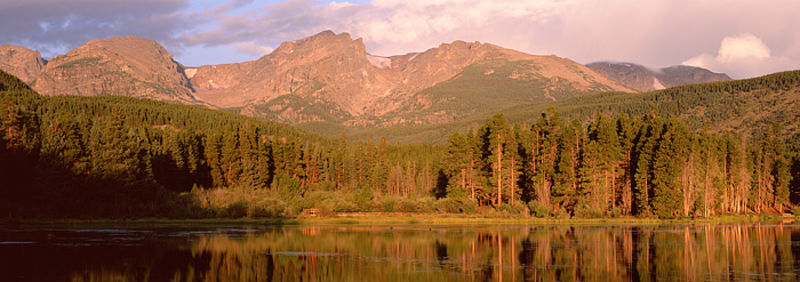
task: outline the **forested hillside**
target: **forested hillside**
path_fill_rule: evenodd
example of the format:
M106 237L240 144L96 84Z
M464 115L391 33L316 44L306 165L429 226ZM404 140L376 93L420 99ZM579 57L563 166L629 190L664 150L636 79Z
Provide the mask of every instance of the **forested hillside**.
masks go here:
M630 115L655 114L661 117L678 117L684 119L693 129L706 129L718 132L726 130L731 130L747 134L761 131L771 124L776 123L782 126L787 134L800 133L800 71L788 71L751 79L688 85L634 95L626 93L605 93L557 103L555 107L569 116L577 118L590 117L597 112L612 114L625 113ZM517 115L526 116L525 111L520 111ZM532 113L542 111L530 109Z
M351 142L321 137L280 124L209 109L125 97L43 97L30 90L25 84L0 71L0 121L0 151L0 177L4 183L0 192L0 211L3 216L100 216L110 217L147 216L213 216L276 215L306 207L302 199L317 191L328 192L317 195L334 210L361 210L374 192L396 195L426 196L435 184L434 167L438 166L438 151L431 145L388 146L385 142ZM335 192L344 196L330 199Z
M711 132L734 131L748 136L752 131L760 131L774 123L781 125L786 135L800 134L800 71L788 71L750 79L689 85L642 93L609 92L572 98L548 104L524 104L500 111L505 115L509 122L532 123L538 115L551 107L561 112L564 117L585 122L591 119L599 112L611 116L622 114L637 116L652 114L664 118L681 118L692 130L707 130ZM412 142L428 142L443 143L447 140L443 137L456 132L478 127L489 116L476 116L447 124L367 130L350 133L354 136L368 138L375 136L385 136L389 141Z
M678 118L665 119L644 110L630 118L625 115L604 115L605 107L591 113L589 106L566 108L569 115L593 115L589 123L569 119L553 110L531 114L532 123L509 124L501 114L488 119L475 132L452 134L447 145L392 145L380 139L362 141L322 137L281 124L203 108L124 97L41 97L16 78L0 71L0 176L4 184L0 188L0 216L5 217L192 217L293 216L304 208L318 207L325 213L354 211L459 212L511 216L531 213L537 216L643 216L676 217L787 211L800 188L799 141L787 139L780 123L770 123L751 135L697 131ZM632 102L632 109L645 107Z

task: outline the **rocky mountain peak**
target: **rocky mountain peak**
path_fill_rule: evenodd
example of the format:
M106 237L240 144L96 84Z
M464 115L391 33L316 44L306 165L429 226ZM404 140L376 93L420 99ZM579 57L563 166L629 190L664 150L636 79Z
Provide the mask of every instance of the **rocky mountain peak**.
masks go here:
M159 100L176 101L187 103L197 103L193 96L190 84L184 73L184 67L175 61L163 46L154 41L134 36L124 36L91 41L51 60L34 85L34 89L45 95L116 95L146 97Z
M267 117L295 123L326 121L336 121L355 126L383 123L425 123L449 120L461 115L452 111L458 106L420 118L394 118L390 121L380 121L387 115L412 113L436 108L434 104L444 101L451 103L461 101L459 97L436 97L426 94L418 95L421 91L459 77L471 66L470 74L478 68L486 68L477 79L494 85L488 91L502 89L510 83L520 91L514 101L531 102L559 99L569 96L566 92L584 93L607 90L628 91L624 87L571 60L550 56L536 56L486 43L456 40L422 52L388 57L369 55L361 38L353 39L349 34L324 31L309 37L283 43L271 53L251 62L200 67L192 70L191 82L198 98L211 104L227 108L241 108L240 112L247 115Z
M19 46L9 45L4 44L0 46L0 69L12 75L17 77L24 82L30 84L35 81L46 63L38 51Z
M721 73L715 73L709 70L693 66L679 65L677 66L668 67L658 70L662 73L659 77L664 83L675 86L690 83L700 83L716 81L727 81L732 79L727 74Z
M131 35L126 36L121 36L98 40L92 40L83 45L76 50L88 51L101 49L139 60L145 60L155 58L167 58L172 59L172 57L165 48L155 41Z
M365 53L365 46L361 38L356 39L352 39L348 33L344 33L336 34L331 31L324 31L315 35L302 39L282 43L270 54L264 56L260 60L268 59L277 56L312 57L308 59L316 59L339 52L353 51L358 52Z

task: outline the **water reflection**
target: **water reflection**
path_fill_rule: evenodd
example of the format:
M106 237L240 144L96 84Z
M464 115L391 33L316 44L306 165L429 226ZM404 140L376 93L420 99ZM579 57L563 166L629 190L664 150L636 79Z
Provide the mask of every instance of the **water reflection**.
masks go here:
M4 232L0 240L35 241L33 244L0 244L0 267L9 267L1 273L12 280L137 281L401 281L416 280L441 281L483 281L492 280L515 281L569 281L584 280L619 281L708 280L712 281L751 280L779 281L800 279L795 273L800 271L800 226L749 225L745 226L559 226L437 227L433 228L348 226L344 227L291 227L231 232L223 230L151 230L140 233L109 234L98 232L87 242L85 233L74 237L67 231L37 241L19 237L29 237L43 231L29 231L25 236L9 231ZM69 246L61 243L82 240L79 245Z

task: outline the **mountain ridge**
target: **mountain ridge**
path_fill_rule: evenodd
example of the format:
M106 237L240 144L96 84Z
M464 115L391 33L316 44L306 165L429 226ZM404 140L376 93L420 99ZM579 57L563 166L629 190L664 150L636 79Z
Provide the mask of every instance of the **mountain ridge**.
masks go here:
M594 93L611 91L634 92L631 88L567 58L533 55L487 43L456 41L441 44L423 51L391 56L376 56L368 53L361 38L352 38L349 34L324 31L308 37L283 43L272 52L252 61L228 64L185 67L174 59L163 46L154 41L133 36L117 37L91 41L43 64L39 73L32 67L35 78L29 82L37 92L47 95L124 95L220 108L249 116L266 118L298 125L330 129L387 127L444 123L500 110L514 105L549 103Z
M40 93L53 96L66 95L88 96L107 95L133 96L191 104L199 104L192 94L191 86L183 71L183 66L174 60L164 47L154 41L133 36L115 37L102 40L92 40L83 45L49 61L32 87Z
M0 69L1 69L18 78L28 84L33 83L39 75L47 62L43 59L38 51L19 46L3 44L4 45L0 45Z
M505 116L510 123L531 124L542 114L551 109L560 112L563 118L586 121L601 115L612 117L622 114L633 116L650 115L665 118L679 118L686 121L691 128L711 132L731 131L746 135L755 134L773 124L779 125L787 135L800 135L800 78L800 70L794 70L765 75L753 78L686 85L634 94L616 92L609 92L571 98L548 104L532 104L518 105L497 111ZM370 140L381 136L393 142L410 143L422 142L445 143L449 134L475 129L492 115L478 115L453 122L420 126L410 126L353 130L348 136Z
M679 65L655 69L632 63L622 62L614 62L603 61L586 64L587 67L601 74L630 88L640 92L659 90L681 85L733 80L727 74L721 73L716 73L702 68L683 65Z
M237 64L213 65L186 69L196 73L190 78L199 98L222 107L242 107L241 112L245 115L267 117L292 123L333 121L349 126L390 126L398 124L434 123L459 118L459 111L415 116L409 114L424 111L439 101L421 92L436 85L458 77L470 65L492 61L504 61L510 64L525 61L531 62L530 66L518 67L517 72L508 75L508 79L520 81L539 80L546 87L539 95L547 95L551 91L569 88L576 92L613 91L631 91L626 88L570 60L553 56L535 56L487 43L456 41L420 52L384 57L369 54L360 38L352 39L348 33L336 34L330 31L325 31L307 38L283 43L271 53L256 60ZM242 82L242 77L254 79ZM442 99L459 99L455 96Z

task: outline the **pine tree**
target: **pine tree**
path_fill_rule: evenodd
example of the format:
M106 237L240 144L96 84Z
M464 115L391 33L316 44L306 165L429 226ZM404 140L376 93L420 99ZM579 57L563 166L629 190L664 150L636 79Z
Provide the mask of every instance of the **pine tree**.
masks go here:
M583 215L587 215L596 216L608 213L615 203L617 166L621 159L621 151L618 138L616 134L616 126L606 118L598 116L595 122L591 124L588 130L588 141L583 151L582 159L584 160L580 172L582 189L580 193L586 201L581 207Z
M508 162L506 161L509 157L507 151L508 143L513 142L513 137L507 124L502 114L498 114L490 118L482 129L481 136L484 149L484 162L488 171L491 176L490 180L490 184L494 189L494 197L495 195L494 205L498 206L503 203L503 194L509 185L508 180L510 178L507 172Z
M204 150L206 163L209 167L213 187L222 187L227 183L222 164L222 154L221 150L222 146L222 137L221 133L217 131L214 131L207 134L204 140Z
M688 151L688 135L683 125L670 120L665 126L666 128L659 141L655 156L653 160L653 174L652 181L653 197L651 201L654 214L662 218L679 216L682 207L681 184L679 180Z
M240 179L240 174L242 173L241 162L241 153L239 150L239 142L240 140L238 130L235 128L227 128L222 138L220 153L220 164L221 172L225 181L224 185L228 187L238 186Z
M653 165L653 160L656 155L656 151L658 142L661 138L663 126L661 121L652 119L644 120L644 124L640 129L637 135L634 148L633 161L635 163L634 184L634 214L642 216L648 216L652 215L652 209L651 200L653 175L652 171Z
M620 192L621 215L631 215L633 212L633 194L634 172L635 165L633 162L633 157L634 143L639 125L637 122L639 120L633 120L627 115L622 115L617 118L616 124L617 128L617 133L620 143L620 148L622 155L622 159L619 163L622 175L618 175L620 184L618 188Z
M552 194L552 187L555 162L558 151L558 139L563 126L560 114L551 108L547 112L542 114L532 126L529 139L530 144L527 149L530 163L526 172L526 177L527 181L530 185L528 189L533 192L534 198L540 206L549 208L553 206L551 198Z
M553 201L558 209L572 209L575 203L578 190L578 169L581 165L580 163L582 130L579 122L575 121L560 133L558 144L558 152L555 170L553 177L554 183L552 191Z
M447 149L447 157L445 161L445 170L450 180L447 194L462 194L462 193L466 194L467 186L467 177L471 152L468 147L467 137L460 133L454 133L448 138Z
M467 161L467 167L466 165L467 172L466 179L467 187L470 192L470 198L475 201L480 206L482 202L477 199L485 197L480 196L484 194L481 183L483 178L480 172L480 164L481 154L479 146L478 138L474 133L472 129L470 129L465 139L467 151L465 152Z

